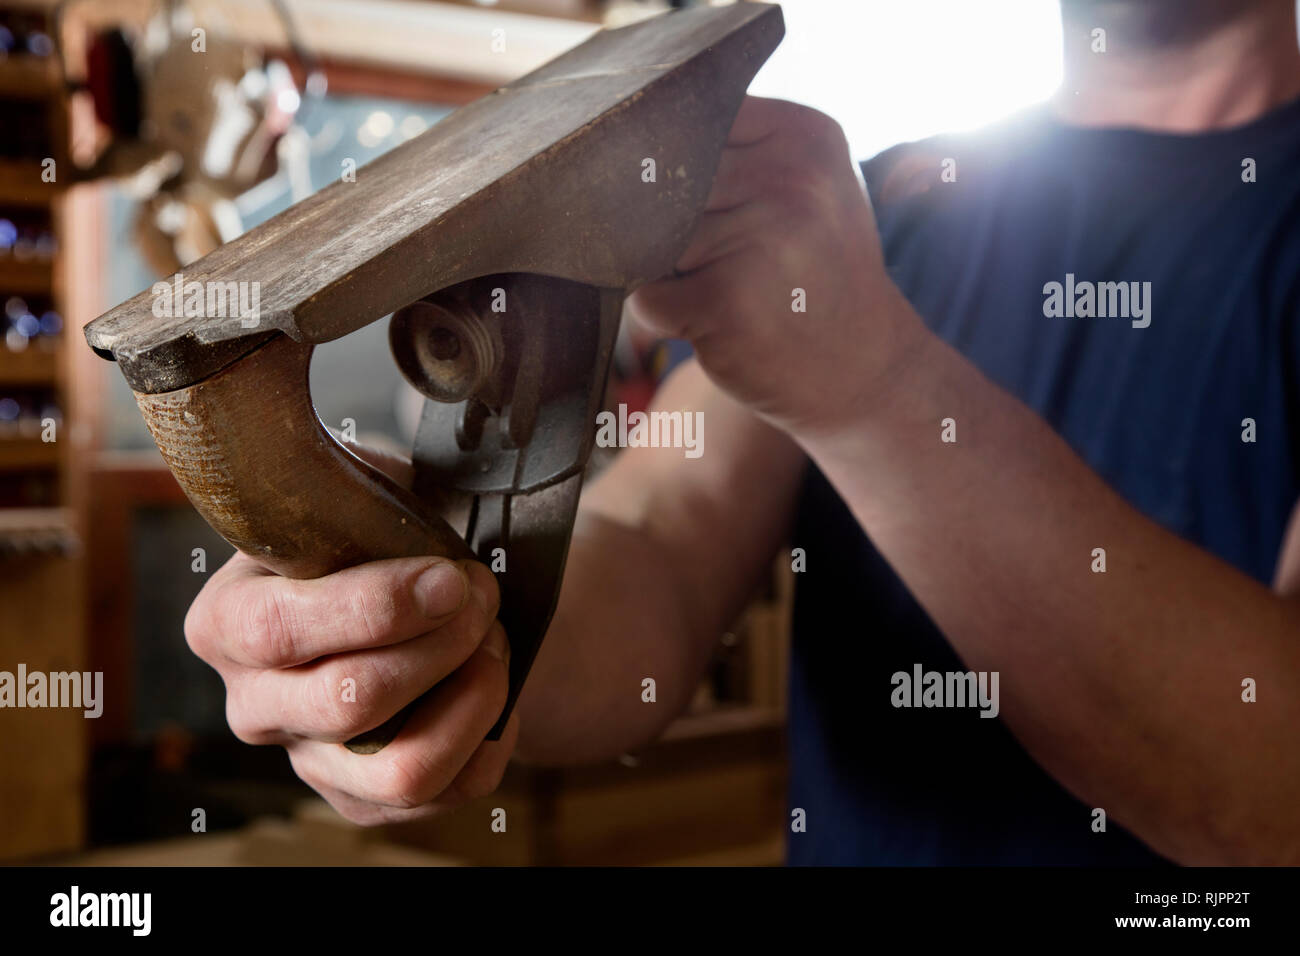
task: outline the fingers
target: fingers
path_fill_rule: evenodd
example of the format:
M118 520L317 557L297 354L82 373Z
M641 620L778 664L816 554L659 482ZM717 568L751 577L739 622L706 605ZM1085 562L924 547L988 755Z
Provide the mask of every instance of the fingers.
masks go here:
M728 135L727 146L747 146L761 141L797 120L799 113L808 109L793 103L777 99L747 95L742 102Z
M314 788L330 787L366 803L410 811L433 801L450 788L466 768L470 772L464 783L475 794L490 783L494 787L513 741L505 739L489 748L481 760L475 759L486 735L500 715L507 697L508 671L506 656L499 657L487 647L481 647L451 676L438 685L414 711L397 737L378 754L358 755L338 746L307 740L290 748L295 772ZM504 632L497 623L488 639L504 642Z
M771 139L780 138L792 143L800 143L816 151L830 150L835 153L848 148L842 129L834 119L810 107L788 101L752 96L747 96L738 111L725 145L730 148L745 148L760 145Z
M197 655L220 669L221 661L256 669L275 669L296 666L329 654L390 645L422 635L455 617L466 605L475 586L493 608L499 598L495 580L487 569L472 562L457 563L441 558L394 559L360 565L312 581L280 578L240 554L217 572L192 606L185 623L186 636Z
M706 211L698 218L688 246L676 264L678 276L694 272L741 249L755 239L755 230L768 223L770 215L760 204L751 202L725 211Z
M710 336L721 334L725 337L736 312L741 322L755 315L745 304L750 294L745 286L750 271L746 268L734 268L728 263L742 257L759 263L763 257L754 253L755 238L750 227L766 215L756 207L719 214L719 220L701 224L699 233L682 259L684 266L677 275L640 286L627 300L632 317L662 336L690 341L698 350Z
M184 631L192 649L219 672L227 686L227 720L238 738L254 744L280 743L288 750L296 771L346 817L361 823L393 822L429 814L490 791L500 780L519 730L512 719L499 743L483 739L499 717L507 697L509 648L503 627L495 620L500 598L495 576L482 564L432 556L372 562L314 580L283 579L240 553L213 575L188 613ZM375 755L355 755L338 744L380 725L431 688L392 743ZM409 462L358 447L357 455L402 483L409 483Z
M403 810L369 803L325 783L308 784L329 803L331 807L349 822L363 826L404 823L427 818L451 808L438 802L433 802L411 810ZM291 761L301 779L302 775L293 761L291 752Z
M813 109L793 103L750 96L741 106L721 156L704 210L712 212L728 210L786 190L815 193L822 185L827 172L857 182L846 139L841 128L833 119Z
M722 152L705 208L709 212L726 211L755 201L784 196L795 198L820 193L831 179L858 188L857 178L845 138L837 123L822 114L801 107L800 124L781 128L762 140L741 146L726 146Z
M778 298L753 291L765 277L807 271L799 256L835 233L834 225L858 204L869 212L840 127L826 115L794 103L750 97L742 106L722 155L704 211L697 219L689 244L675 264L676 275L638 288L629 301L633 315L660 335L690 340L699 350L708 336L725 342L728 323L752 321L755 307L776 302Z
M627 302L633 317L662 336L696 341L700 333L692 320L700 315L699 303L726 303L732 301L726 270L711 268L746 252L756 240L759 231L766 228L772 214L759 202L751 202L731 209L705 212L698 218L689 243L676 265L676 274L642 286L633 293Z
M484 797L496 790L502 779L516 745L519 729L518 712L512 713L498 741L483 741L447 789L440 795L439 803L455 805Z
M759 199L769 191L776 176L777 164L768 150L761 148L727 146L722 152L712 185L704 207L705 214L727 211Z
M335 654L297 669L246 671L239 678L228 681L227 719L237 737L251 744L274 742L284 733L322 741L342 742L378 726L462 665L482 646L501 656L508 653L503 630L494 621L496 609L477 599L447 624L417 638L372 650Z
M310 784L345 819L363 826L409 822L433 816L489 794L500 784L518 736L519 724L517 715L512 714L499 741L484 741L448 788L432 801L410 810L369 802L330 784L320 781Z

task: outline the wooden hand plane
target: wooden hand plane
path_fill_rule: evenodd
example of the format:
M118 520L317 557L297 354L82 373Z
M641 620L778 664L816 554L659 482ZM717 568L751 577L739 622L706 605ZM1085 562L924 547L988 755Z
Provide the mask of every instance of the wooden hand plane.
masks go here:
M748 2L678 11L600 34L522 78L457 111L422 134L194 263L178 276L137 295L85 327L90 347L117 362L165 459L200 514L232 544L282 576L317 577L372 559L427 555L506 559L500 615L511 645L509 700L489 739L498 739L545 633L556 601L624 297L634 288L670 273L706 200L729 129L751 79L784 35L779 6ZM413 453L416 481L410 492L360 460L326 432L314 412L307 381L312 348L391 314L390 341L398 367L426 399ZM409 709L347 744L355 752L375 753L396 735ZM453 529L433 503L445 492L470 500L462 528Z

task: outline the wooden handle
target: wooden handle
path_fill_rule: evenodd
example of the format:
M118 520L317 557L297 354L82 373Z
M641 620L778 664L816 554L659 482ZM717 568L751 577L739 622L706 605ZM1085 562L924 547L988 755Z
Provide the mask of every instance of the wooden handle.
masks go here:
M291 578L315 578L363 562L387 558L436 555L460 559L475 556L453 529L417 497L349 452L322 427L311 402L308 377L312 347L278 335L233 364L189 387L156 394L136 393L136 399L158 448L196 509L226 540L275 572ZM346 744L358 753L375 753L395 736L414 703L386 723Z

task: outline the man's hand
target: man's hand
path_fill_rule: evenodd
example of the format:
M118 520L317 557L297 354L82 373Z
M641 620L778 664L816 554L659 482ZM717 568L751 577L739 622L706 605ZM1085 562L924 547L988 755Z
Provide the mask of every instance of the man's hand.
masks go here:
M690 340L707 375L724 391L799 439L853 417L897 359L917 338L911 323L895 318L910 312L891 307L902 299L886 275L872 209L855 173L843 133L832 119L814 110L782 101L747 97L735 121L708 200L687 250L677 264L678 275L640 288L630 300L634 314L663 335Z
M506 703L509 652L505 632L496 619L500 596L492 573L482 564L429 557L386 560L358 566L315 580L293 580L277 576L239 553L211 577L188 612L184 632L193 651L221 674L227 689L227 719L235 735L246 743L284 745L296 773L348 819L364 825L400 821L445 809L496 789L513 749L519 723L512 717L500 742L483 741ZM379 725L436 683L436 689L416 708L397 737L379 753L358 756L341 743Z

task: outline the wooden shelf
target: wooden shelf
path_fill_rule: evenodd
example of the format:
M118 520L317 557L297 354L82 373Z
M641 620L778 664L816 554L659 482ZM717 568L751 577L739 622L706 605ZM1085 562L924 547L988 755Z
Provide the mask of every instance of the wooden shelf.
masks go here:
M67 508L0 508L0 558L12 555L63 555L75 553L79 547Z
M460 3L430 2L415 3L373 0L285 0L290 16L298 26L300 43L322 60L421 75L436 73L446 77L497 86L521 76L588 38L599 29L600 24ZM208 24L209 30L263 48L284 49L288 47L282 20L265 0L190 0L196 22ZM504 52L494 52L488 41L494 28L510 38ZM563 11L563 2L545 5Z
M43 170L40 161L30 160L0 160L0 203L36 206L50 204L61 191L60 183L45 183L41 178Z
M9 385L55 385L58 378L58 354L55 350L37 345L32 345L19 353L0 347L0 386Z
M0 124L24 123L22 153L0 155L0 214L15 221L48 219L57 243L54 261L34 255L19 261L10 249L0 252L0 301L11 295L34 297L66 318L68 332L56 340L34 341L22 352L11 352L0 341L0 394L21 388L55 392L61 411L56 442L42 442L40 429L25 421L21 430L8 421L0 433L0 471L9 501L58 502L59 508L0 507L0 558L6 571L0 597L0 659L23 660L32 671L84 671L87 658L85 567L78 540L91 524L85 504L84 453L94 438L94 416L104 399L82 372L87 365L73 339L94 307L89 303L101 273L92 219L65 220L67 208L91 208L98 200L69 189L78 177L67 150L74 126L61 62L52 57L36 57L23 52L0 59L0 100L5 106ZM9 714L0 742L0 768L17 768L0 787L0 861L23 859L80 849L85 839L87 749L92 725L77 709L46 708ZM110 2L59 4L57 0L0 0L0 5L32 12L31 27L55 37L55 7L107 9ZM57 181L43 181L45 157L57 161ZM89 222L88 232L75 236L64 228L67 221ZM93 110L81 109L76 128L93 127ZM81 65L88 32L77 33ZM89 108L89 94L82 94L77 103Z
M57 468L60 463L60 449L57 442L44 442L38 437L0 437L0 471L24 470L38 468Z
M72 528L72 518L67 508L51 507L49 508L0 508L0 534L13 534L39 531L70 532Z
M9 294L34 294L47 295L53 291L53 269L51 260L35 259L20 262L11 255L0 256L0 289Z
M15 55L0 60L0 97L42 100L56 95L60 89L60 79L54 57L39 57L28 55Z

